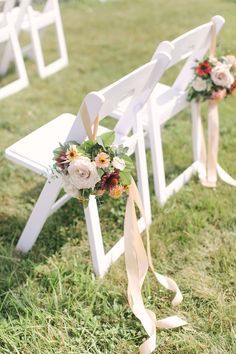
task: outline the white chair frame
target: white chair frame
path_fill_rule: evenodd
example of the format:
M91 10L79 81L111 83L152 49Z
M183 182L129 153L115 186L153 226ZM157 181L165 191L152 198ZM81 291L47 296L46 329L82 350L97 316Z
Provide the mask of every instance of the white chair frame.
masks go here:
M14 31L17 37L17 40L19 44L19 42L18 37L20 29L26 15L28 6L31 2L31 0L21 0L20 4L18 7L14 7L16 2L16 0L5 0L4 3L3 11L0 15L0 21L1 23L5 23L7 18L8 18L8 22L11 24L11 28L14 28ZM5 75L7 72L11 63L14 59L14 53L12 52L12 48L9 42L5 47L4 51L3 51L1 60L0 65L0 71L1 75ZM22 58L21 48L20 51L20 56L18 53L18 57L21 56Z
M30 31L31 36L34 55L36 61L38 73L41 78L45 78L53 74L62 69L68 65L68 56L62 22L58 0L47 0L47 2L42 13L38 14L30 5L28 9L29 26L23 27L22 26L22 30ZM45 63L41 42L40 31L53 24L55 25L56 32L57 36L57 41L59 52L59 58L53 62L47 65Z
M5 43L6 48L8 46L12 49L13 57L16 69L18 75L18 79L11 82L0 88L0 99L5 98L13 94L18 92L24 88L28 86L29 83L25 67L24 62L21 51L16 32L10 21L7 15L5 19L5 25L0 26L0 43ZM4 50L0 59L0 67L1 69L2 60L4 60L3 56L4 56ZM1 75L1 70L0 73Z
M220 16L214 16L210 22L202 25L182 35L171 42L167 41L161 42L157 48L152 58L153 60L160 51L164 51L170 54L171 58L167 69L181 61L187 60L176 79L172 87L159 83L153 91L143 112L143 121L144 127L148 134L151 151L155 192L158 202L163 206L170 196L181 189L190 179L192 175L199 172L199 158L200 124L194 103L192 105L192 131L193 153L193 163L189 166L167 186L166 181L163 152L161 130L167 121L175 117L178 113L186 108L190 104L187 100L187 88L193 77L193 72L192 68L195 64L196 59L201 60L209 49L211 42L211 34L213 23L215 27L217 35L224 24L224 19ZM123 106L113 112L112 116L118 119L123 115Z
M146 162L145 147L140 113L142 108L169 62L170 58L167 53L159 53L156 59L144 65L115 83L98 92L91 93L86 96L85 101L92 124L97 115L102 119L110 114L124 98L131 95L131 99L123 116L119 121L114 130L116 134L116 144L123 143L129 147L129 153L135 151L138 181L138 185L143 203L147 223L151 224L151 213L148 178ZM47 167L52 164L52 151L58 146L59 142L74 140L81 142L85 139L86 135L79 112L77 117L70 114L64 114L14 144L6 150L6 157L11 160L47 177L47 181L18 242L17 249L25 253L31 249L48 217L70 199L67 195L56 201L62 186L61 178L55 180L48 174ZM84 209L94 270L97 276L103 276L111 265L124 252L124 242L122 237L105 255L99 217L95 198L91 197L88 207ZM147 226L142 217L139 221L140 232ZM133 130L133 137L127 136L126 131ZM99 135L105 130L100 127Z
M47 0L47 1L42 12L35 11L31 5L32 0L21 0L19 7L14 7L15 0L5 0L10 2L7 10L11 19L15 26L18 36L21 31L29 33L31 37L31 44L21 49L23 54L35 59L38 73L41 78L45 78L55 73L68 65L68 56L65 39L62 22L58 0ZM59 53L59 58L46 66L42 46L43 29L51 25L55 25L56 37ZM1 71L7 70L12 59L11 52L8 47L5 54L4 66Z

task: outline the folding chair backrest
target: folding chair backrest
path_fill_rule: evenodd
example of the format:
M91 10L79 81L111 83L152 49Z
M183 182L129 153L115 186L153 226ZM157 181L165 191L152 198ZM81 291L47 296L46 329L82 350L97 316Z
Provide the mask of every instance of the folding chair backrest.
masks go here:
M129 101L123 115L119 120L114 130L119 134L127 135L132 128L136 114L142 109L166 68L170 60L170 56L166 53L160 52L155 59L146 64L145 64L126 76L96 93L92 93L85 98L85 101L93 99L95 95L98 99L94 101L93 105L87 104L92 123L96 116L96 110L99 109L99 118L101 119L107 116L128 97ZM84 139L86 135L84 129L83 124L81 121L79 113L78 115L76 124L79 124L79 130L81 134L80 139Z
M197 59L202 60L204 56L210 48L214 34L217 35L224 23L224 19L220 16L214 16L210 22L200 26L182 35L171 42L166 41L161 43L158 47L152 59L156 57L161 50L171 54L171 58L168 69L184 60L185 62L172 86L161 84L155 91L153 100L150 100L151 109L149 109L150 115L148 122L148 128L150 140L150 144L152 153L152 162L154 179L155 191L158 200L162 206L170 196L182 188L184 184L188 182L192 175L198 171L198 162L195 158L192 164L188 167L167 185L166 181L161 132L161 127L166 121L175 117L178 113L186 108L190 104L187 100L187 88L193 77L194 73L193 69ZM193 125L192 132L193 146L198 140L196 128L196 122L192 115Z
M19 10L17 15L17 19L15 21L15 28L17 33L19 33L21 29L21 26L23 22L25 16L27 12L28 6L31 4L32 0L20 0L19 6Z
M32 0L21 0L19 4L19 6L17 6L17 10L15 13L14 8L16 4L16 0L6 0L4 8L3 17L3 23L6 23L6 18L9 14L11 17L13 13L13 11L14 15L10 22L14 22L14 30L18 36L20 31L23 21L27 12L28 7L30 4ZM4 51L0 64L0 71L1 75L5 75L13 58L12 54L12 50L9 44L5 47Z
M172 59L171 60L168 67L169 68L182 61L183 60L187 60L177 77L173 85L174 88L181 90L185 90L189 83L192 79L193 75L192 67L194 66L196 59L202 59L209 49L211 43L213 26L215 26L216 35L220 31L225 21L221 16L214 16L211 21L196 28L182 35L171 42L166 41L161 43L158 47L152 58L152 59L156 57L160 51L164 51L171 54Z
M15 19L14 20L15 25L15 29L17 33L20 31L21 25L24 19L25 14L26 14L28 6L31 4L32 0L20 0L19 5L18 4L17 6L19 10L17 13L17 18ZM8 12L9 13L16 5L16 0L5 0L5 1L3 8L3 12L5 18Z
M4 3L2 10L4 11L1 11L5 14L14 7L14 6L16 2L16 0L5 0Z

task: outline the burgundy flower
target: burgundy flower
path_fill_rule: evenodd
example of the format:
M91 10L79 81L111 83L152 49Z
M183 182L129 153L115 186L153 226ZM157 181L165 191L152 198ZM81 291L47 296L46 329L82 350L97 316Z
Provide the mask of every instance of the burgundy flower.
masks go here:
M229 89L227 89L227 93L229 94L233 94L236 88L236 78L235 80Z
M195 68L195 72L200 76L204 76L210 74L212 70L212 67L206 59L205 61L201 63Z
M62 151L60 155L56 158L56 164L62 169L64 169L66 166L65 160L66 162L68 159L66 155L66 152Z
M109 191L115 187L119 182L119 172L118 170L114 170L114 172L109 173L111 174L106 174L102 176L101 180L100 185L101 190L105 190Z

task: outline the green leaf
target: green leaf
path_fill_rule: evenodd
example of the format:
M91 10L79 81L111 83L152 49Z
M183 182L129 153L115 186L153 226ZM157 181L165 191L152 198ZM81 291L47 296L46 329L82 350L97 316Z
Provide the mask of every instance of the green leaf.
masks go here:
M122 158L125 162L126 166L125 167L126 172L128 170L132 170L133 168L133 163L132 159L128 156L127 155L123 155L119 158Z
M103 169L99 168L97 168L97 172L100 178L101 177L102 177L104 173Z
M131 174L124 171L120 171L119 177L120 175L120 181L119 179L120 184L125 185L130 185L131 181Z
M106 146L111 146L114 141L115 137L115 133L113 132L108 132L100 136L101 140L102 139L103 144L106 148Z

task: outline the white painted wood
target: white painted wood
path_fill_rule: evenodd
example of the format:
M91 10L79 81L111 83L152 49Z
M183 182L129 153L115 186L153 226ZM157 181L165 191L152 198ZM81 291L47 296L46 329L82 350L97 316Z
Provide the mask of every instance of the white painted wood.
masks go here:
M29 29L26 27L22 29L30 31L34 53L35 58L37 66L38 73L41 78L45 78L51 75L60 70L68 65L68 56L61 17L58 0L48 0L46 4L43 12L39 14L38 12L34 11L32 7L28 6ZM42 48L40 32L48 26L54 24L56 32L57 38L56 36L59 52L59 58L53 62L47 65L45 65Z
M102 119L118 107L125 97L130 96L126 111L120 119L114 130L116 134L115 144L123 144L129 147L129 155L135 152L137 161L137 173L138 185L144 206L147 224L151 224L151 211L148 178L143 129L141 118L142 108L169 62L170 56L162 52L157 58L146 64L109 86L97 92L91 92L85 98L91 124L92 124L97 115ZM52 183L47 182L35 206L17 245L17 249L23 252L29 251L35 242L47 218L70 198L67 195L56 201L58 195L62 185L60 179L53 180L49 168L52 164L53 150L62 142L76 140L82 143L87 136L80 115L80 110L77 115L64 114L56 118L30 134L8 148L5 153L8 159L47 177ZM89 204L85 211L85 215L94 271L99 276L103 276L110 266L124 252L124 242L122 238L105 254L98 210L95 198L91 196ZM141 232L146 228L146 224L142 217L138 222ZM99 126L98 136L108 129Z
M5 98L19 91L28 86L28 79L23 59L20 47L16 33L14 28L11 23L8 15L6 15L5 22L1 24L0 29L0 45L5 43L6 48L11 48L13 57L15 64L16 70L18 77L17 79L11 82L0 88L0 99ZM2 74L1 67L4 66L5 53L4 50L0 58L0 74ZM5 70L4 73L5 75Z
M187 88L193 77L193 72L192 68L195 64L195 59L201 60L209 49L211 42L212 30L213 22L216 27L216 33L218 33L224 24L224 19L219 16L214 16L211 21L188 32L172 41L171 45L167 42L160 48L169 47L169 52L172 58L169 64L169 68L185 59L186 61L182 69L178 75L172 87L164 87L158 94L158 87L153 93L149 101L151 108L151 113L149 116L148 124L150 125L149 133L151 144L153 167L153 172L155 184L155 191L160 204L163 205L172 194L180 190L190 179L193 174L197 172L201 175L199 160L199 139L201 139L200 128L196 112L196 107L192 107L192 119L193 163L174 180L166 186L163 154L161 144L161 126L170 119L174 118L176 114L185 109L189 104L186 99L187 95ZM157 49L154 57L159 53Z
M31 0L21 0L19 7L15 7L16 0L6 0L5 3L3 11L0 15L0 23L3 23L2 24L6 23L8 16L9 22L10 24L11 22L11 27L14 27L15 32L18 38L19 33L22 23L24 20L28 5L30 4ZM1 75L5 75L6 74L10 64L15 58L14 54L12 50L12 46L9 42L5 47L2 56L0 64L0 71Z
M194 164L199 158L199 141L200 137L199 124L196 113L192 106L193 134L193 165L190 166L168 186L166 183L164 161L161 134L161 129L164 129L164 125L169 119L173 119L177 114L189 106L189 102L186 100L187 96L187 88L193 77L193 72L192 68L195 64L196 59L202 59L209 49L211 42L211 30L214 22L217 35L224 24L224 19L220 16L214 16L209 23L204 24L182 35L171 42L167 41L161 42L154 54L151 61L155 60L160 54L163 51L172 57L168 64L167 69L185 60L183 67L177 76L172 86L165 85L159 82L157 83L148 100L146 105L142 110L142 119L144 127L148 134L152 157L152 164L156 197L162 206L172 194L177 191L190 179L192 174L196 172L196 166L201 167L200 164ZM117 108L113 110L112 116L118 119L124 115L130 102L126 96L123 103ZM136 96L136 105L137 108L142 101L140 96ZM205 172L198 169L199 176Z
M27 223L19 240L17 244L16 249L26 254L32 247L36 241L42 228L50 214L50 211L54 202L56 199L61 189L62 183L61 178L56 179L48 179L42 191Z
M164 205L166 200L165 193L166 187L165 174L164 161L162 144L161 131L161 126L160 122L157 117L155 117L154 105L152 105L149 100L147 107L149 119L149 124L147 125L148 131L152 161L152 166L154 173L154 183L155 193L160 204L160 205Z
M32 0L21 0L20 5L14 8L15 1L10 0L6 0L6 5L5 9L14 24L17 35L22 31L30 33L31 39L31 45L22 48L22 53L30 57L35 59L38 73L41 78L45 78L55 73L68 65L68 57L62 22L58 0L47 0L43 12L35 11L31 5ZM43 31L50 25L54 25L56 32L56 39L59 52L59 58L46 66L42 46ZM10 47L5 49L4 60L4 65L2 64L1 72L6 72L13 58Z

